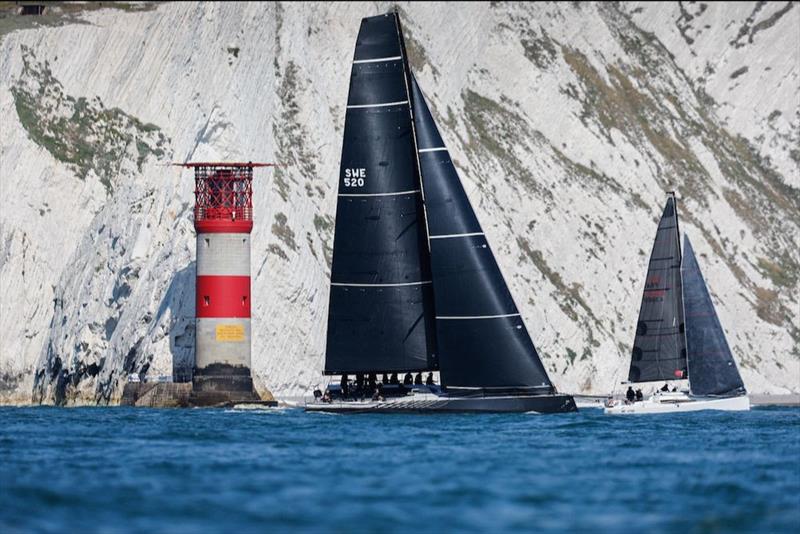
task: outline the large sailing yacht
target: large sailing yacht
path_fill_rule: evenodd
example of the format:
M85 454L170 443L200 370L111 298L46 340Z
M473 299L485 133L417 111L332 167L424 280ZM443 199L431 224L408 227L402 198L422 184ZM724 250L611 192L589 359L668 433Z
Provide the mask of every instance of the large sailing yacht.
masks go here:
M677 387L669 388L668 384L649 398L639 402L610 402L605 408L605 412L610 414L682 412L704 410L749 410L749 400L688 237L684 239L683 255L681 251L677 204L674 193L670 193L659 224L649 263L629 369L628 384L648 382L667 382L688 379L688 391L677 391Z
M332 377L332 382L306 410L336 412L567 412L577 410L572 396L557 393L542 364L471 205L419 87L409 68L399 18L396 12L362 19L355 49L347 107L337 203L324 374ZM398 375L439 371L441 385L395 380ZM381 380L379 390L371 391L378 378L391 375L393 380Z

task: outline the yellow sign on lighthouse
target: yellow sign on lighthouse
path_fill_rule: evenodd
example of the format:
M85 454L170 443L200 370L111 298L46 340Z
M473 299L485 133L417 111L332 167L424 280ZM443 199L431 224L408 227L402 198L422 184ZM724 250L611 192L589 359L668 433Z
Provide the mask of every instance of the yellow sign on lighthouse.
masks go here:
M245 329L243 324L218 324L216 327L216 341L225 342L236 342L245 341Z

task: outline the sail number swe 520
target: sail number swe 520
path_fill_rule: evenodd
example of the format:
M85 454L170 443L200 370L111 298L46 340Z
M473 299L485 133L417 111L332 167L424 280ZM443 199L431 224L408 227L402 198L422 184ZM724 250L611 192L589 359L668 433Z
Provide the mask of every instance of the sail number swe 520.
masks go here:
M365 184L366 172L366 168L356 168L354 169L348 168L345 169L344 186L347 187L363 187Z

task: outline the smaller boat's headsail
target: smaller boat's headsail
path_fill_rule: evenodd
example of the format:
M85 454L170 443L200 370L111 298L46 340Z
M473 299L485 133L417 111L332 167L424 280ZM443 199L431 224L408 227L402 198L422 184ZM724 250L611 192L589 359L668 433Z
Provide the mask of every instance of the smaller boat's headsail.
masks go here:
M635 335L628 380L634 382L670 380L686 378L687 370L680 270L681 259L677 207L674 195L670 195L664 208L651 254Z
M702 396L737 396L746 394L745 388L720 323L689 239L685 237L682 271L688 357L690 390L692 394Z
M442 383L449 388L492 389L507 389L549 392L552 386L472 208L416 80L412 78L412 99L430 241L439 355Z

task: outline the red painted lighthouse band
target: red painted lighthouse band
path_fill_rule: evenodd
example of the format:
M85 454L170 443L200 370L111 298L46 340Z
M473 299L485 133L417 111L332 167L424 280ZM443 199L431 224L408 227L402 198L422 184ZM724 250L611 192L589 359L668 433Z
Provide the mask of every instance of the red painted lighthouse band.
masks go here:
M196 276L196 318L251 318L250 291L250 276Z
M195 220L195 227L198 234L209 233L251 233L253 226L252 220L223 220L208 219L204 220Z

